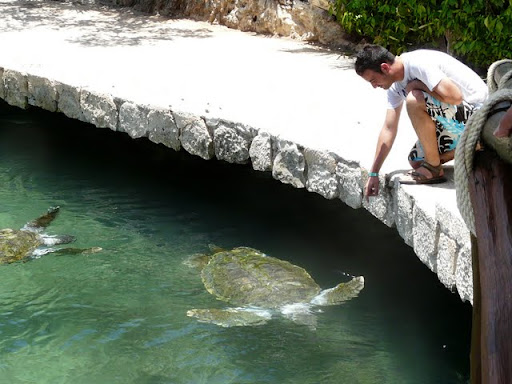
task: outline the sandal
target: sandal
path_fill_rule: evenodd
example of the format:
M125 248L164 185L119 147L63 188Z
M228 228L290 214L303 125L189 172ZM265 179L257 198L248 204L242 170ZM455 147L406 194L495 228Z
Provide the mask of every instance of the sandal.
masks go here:
M414 170L410 171L407 176L410 178L401 179L398 181L402 184L410 185L427 184L435 184L442 183L448 181L444 175L440 175L443 169L441 164L434 166L430 164L425 161L424 160L418 168L422 167L428 170L432 175L432 177L429 177Z

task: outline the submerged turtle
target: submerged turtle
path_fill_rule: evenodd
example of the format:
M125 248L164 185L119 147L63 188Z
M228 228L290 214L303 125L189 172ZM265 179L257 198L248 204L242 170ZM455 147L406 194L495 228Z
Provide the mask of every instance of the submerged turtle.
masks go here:
M268 256L258 250L246 247L239 247L231 250L212 249L212 255L197 255L188 263L202 267L201 276L205 287L209 293L224 301L236 306L223 309L192 309L187 312L188 316L196 318L200 321L215 324L226 327L264 324L272 317L272 313L279 312L288 318L300 324L304 324L314 328L316 324L315 306L338 305L357 296L364 286L364 278L360 276L329 289L322 290L306 270L289 262Z
M41 232L57 217L60 207L56 207L50 207L46 213L39 217L27 223L24 227L19 230L9 229L11 228L0 229L0 264L24 261L49 253L64 253L68 254L87 253L94 253L102 250L100 247L95 247L83 249L79 248L51 248L51 246L70 243L74 241L75 237L68 235L48 235Z

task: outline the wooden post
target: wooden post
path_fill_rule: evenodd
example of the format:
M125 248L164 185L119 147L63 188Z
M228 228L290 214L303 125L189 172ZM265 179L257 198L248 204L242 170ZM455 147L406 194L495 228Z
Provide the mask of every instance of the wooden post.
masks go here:
M472 373L477 374L480 370L481 380L473 383L492 384L512 384L512 166L506 163L491 151L484 151L476 155L474 172L470 179L470 192L474 212L477 237L478 273L480 288L479 297L474 308L477 325L473 324L476 328L481 327L479 340L473 339L476 344L471 348L480 349L480 362L476 356L472 356Z
M484 150L475 154L473 174L469 176L469 189L475 220L476 238L472 235L473 277L474 284L473 293L473 320L471 362L471 384L512 384L512 148L512 138L498 140L492 134L505 112L501 111L489 117L482 133ZM510 68L510 63L496 70L495 78L497 82ZM512 88L511 80L504 87Z

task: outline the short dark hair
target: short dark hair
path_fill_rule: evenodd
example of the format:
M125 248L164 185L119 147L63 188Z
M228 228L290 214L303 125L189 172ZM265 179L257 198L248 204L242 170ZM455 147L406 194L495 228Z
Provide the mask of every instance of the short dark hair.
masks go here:
M370 44L367 44L356 54L355 69L358 75L362 75L366 70L372 70L379 73L382 73L380 66L383 63L393 64L395 60L395 56L382 46Z

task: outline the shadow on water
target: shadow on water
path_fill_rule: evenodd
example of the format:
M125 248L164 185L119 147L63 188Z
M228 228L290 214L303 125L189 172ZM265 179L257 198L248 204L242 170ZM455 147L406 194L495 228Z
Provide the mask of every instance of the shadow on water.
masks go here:
M191 29L164 23L168 18L138 14L128 8L114 8L67 3L55 3L44 1L17 1L10 3L0 3L0 11L3 20L0 26L0 31L22 30L29 26L33 28L46 28L63 30L79 28L85 31L80 37L72 37L73 33L65 39L69 42L91 47L137 46L143 43L155 43L161 41L169 41L178 38L207 38L211 36L211 31L205 28L197 29ZM72 18L63 13L70 12L76 14Z
M158 204L159 213L170 216L180 214L175 201L194 201L196 214L189 217L190 222L207 217L211 224L229 230L232 243L218 244L225 247L245 245L260 248L259 244L265 244L264 252L280 258L289 258L309 271L313 277L322 276L320 285L328 287L346 279L345 274L365 275L366 287L358 301L359 306L376 318L382 318L384 338L393 341L396 349L403 348L403 358L417 364L413 357L415 351L407 351L421 332L430 331L428 343L417 348L433 350L439 357L438 363L454 367L464 378L469 370L469 344L471 309L469 304L460 302L457 294L450 293L418 259L393 228L388 228L363 209L353 210L337 200L329 201L318 195L284 185L272 179L270 174L253 171L249 166L240 166L214 160L208 161L189 155L184 151L176 152L143 139L133 140L125 134L97 128L61 116L32 109L28 112L11 108L2 103L0 107L0 121L15 120L22 115L27 123L19 123L15 129L0 129L0 162L3 156L29 156L35 160L34 168L43 168L49 176L61 180L64 189L68 180L97 188L113 184L128 195L139 193ZM47 199L57 198L66 191L43 190ZM236 364L253 365L252 358L240 356ZM207 240L213 243L226 240L213 234ZM1 144L17 142L16 152ZM246 343L247 335L240 330L240 344ZM198 244L197 251L206 250L206 244ZM272 332L267 327L257 332ZM279 348L272 352L279 355ZM297 364L304 360L297 358Z

